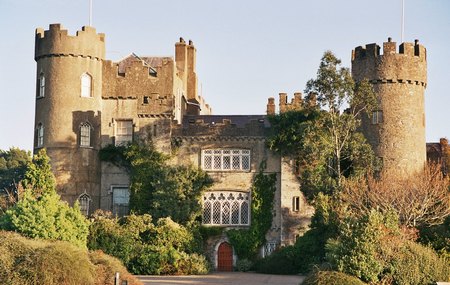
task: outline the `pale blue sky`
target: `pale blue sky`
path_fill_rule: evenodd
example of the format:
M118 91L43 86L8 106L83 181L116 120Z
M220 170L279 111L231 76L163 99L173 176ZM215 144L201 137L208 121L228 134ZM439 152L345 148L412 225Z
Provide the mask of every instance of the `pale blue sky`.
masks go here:
M116 60L132 52L141 55L174 55L174 44L181 35L185 40L192 39L197 49L197 72L204 96L213 108L214 114L264 114L267 98L271 96L278 98L278 92L288 92L290 97L296 91L303 91L307 80L315 76L321 56L325 50L332 50L349 68L351 51L354 47L374 42L380 45L390 36L396 42L400 43L401 0L342 0L278 1L250 0L93 0L93 25L98 31L106 34L106 54L108 59ZM31 150L33 141L35 90L34 32L37 27L48 29L49 23L61 23L72 34L88 23L88 0L0 0L0 25L1 29L0 52L0 107L0 150L14 146ZM428 85L426 95L427 141L438 141L440 137L450 137L450 87L450 0L405 0L405 41L413 42L417 38L428 49Z

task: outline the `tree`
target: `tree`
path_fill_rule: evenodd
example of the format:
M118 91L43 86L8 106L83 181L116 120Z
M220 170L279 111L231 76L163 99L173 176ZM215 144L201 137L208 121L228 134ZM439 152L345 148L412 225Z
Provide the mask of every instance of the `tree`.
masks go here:
M426 167L424 171L414 176L404 179L394 177L387 175L382 175L381 178L375 178L370 175L366 178L362 177L353 181L347 181L344 186L340 194L341 201L349 205L355 215L362 215L366 214L375 208L383 212L394 211L399 215L401 224L410 227L427 227L442 224L446 217L450 216L450 180L442 174L440 166L431 164Z
M341 61L328 51L323 55L316 79L308 81L305 92L309 93L301 109L296 111L292 111L269 117L272 128L272 134L268 140L268 144L271 149L296 160L302 183L302 190L311 201L318 192L333 193L333 190L340 186L344 177L356 176L376 167L376 160L372 150L362 134L357 131L360 124L360 117L365 115L376 106L376 97L371 85L366 81L355 84L348 69L340 67Z
M377 104L377 99L372 87L366 79L356 85L351 76L349 69L341 67L341 60L337 59L332 52L326 51L323 56L318 70L316 79L308 80L305 92L314 94L316 100L320 107L325 111L317 122L316 129L324 132L317 132L318 143L322 146L319 150L326 149L330 155L328 158L327 169L335 179L337 186L341 186L342 178L347 170L342 168L346 161L360 161L372 156L367 152L371 149L367 144L362 136L356 131L360 125L360 116L367 115Z
M44 150L40 150L34 157L25 174L23 183L26 187L23 197L0 218L0 229L16 231L28 237L55 240L61 240L68 241L80 247L86 247L86 243L89 223L81 213L77 202L73 208L61 200L55 189L55 179L51 171L49 160Z
M21 149L12 147L7 151L0 150L0 192L1 202L0 208L4 210L16 202L19 194L19 182L22 180L27 169L28 164L31 162L31 155L29 151L21 150Z

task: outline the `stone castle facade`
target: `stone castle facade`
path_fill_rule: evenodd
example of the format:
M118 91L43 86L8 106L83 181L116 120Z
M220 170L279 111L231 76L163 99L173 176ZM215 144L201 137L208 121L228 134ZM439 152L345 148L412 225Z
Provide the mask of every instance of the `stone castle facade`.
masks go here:
M268 254L279 246L290 244L307 229L313 211L300 191L300 184L294 172L293 162L270 151L265 143L270 126L265 115L212 115L211 108L198 93L195 69L196 50L191 40L187 43L181 38L175 45L175 57L142 57L132 54L116 63L105 59L105 36L91 27L84 27L73 37L58 24L53 24L46 30L36 29L35 58L37 65L35 136L35 151L46 147L61 196L71 204L78 200L86 215L97 209L109 210L118 215L127 214L129 195L129 176L124 170L108 162L99 161L99 149L111 144L118 145L130 142L152 140L159 151L172 155L171 163L195 165L207 171L214 181L212 188L203 195L203 224L233 228L244 228L250 225L251 185L262 161L266 164L265 173L276 173L277 179L272 227L266 236L268 242L261 250L262 255ZM395 43L384 43L384 54L380 55L378 46L357 47L352 56L353 77L358 81L366 77L373 83L380 99L380 108L370 121L364 121L365 132L378 155L383 158L386 168L416 169L425 162L425 149L423 91L426 85L426 50L418 44L401 44L399 53L395 52ZM217 269L221 269L220 254L227 243L226 234L209 241L210 257ZM301 103L301 93L295 93L291 103L287 103L287 94L281 92L279 112L296 109ZM275 113L275 100L269 97L268 114ZM408 154L401 148L409 148Z

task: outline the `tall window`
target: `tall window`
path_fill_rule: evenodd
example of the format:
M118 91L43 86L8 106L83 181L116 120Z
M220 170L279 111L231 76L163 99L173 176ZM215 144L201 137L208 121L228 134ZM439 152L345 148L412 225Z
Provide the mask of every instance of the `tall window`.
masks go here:
M89 147L91 146L91 126L87 123L82 123L80 126L80 146Z
M374 111L372 114L372 124L381 124L383 121L383 112L381 111Z
M42 123L39 123L36 130L37 137L37 147L42 147L44 142L44 127Z
M217 191L213 192L206 192L203 196L203 225L229 225L231 226L236 225L244 225L246 226L250 224L250 194L245 192L221 191Z
M39 78L39 88L38 97L44 97L45 93L45 78L43 73L40 73Z
M240 149L208 149L202 151L202 168L205 170L219 170L230 171L237 170L246 171L250 170L250 150Z
M113 214L119 216L123 216L128 214L129 208L129 191L128 187L120 186L114 186L113 188L112 186L113 202Z
M118 120L120 121L116 121L116 129L115 144L116 146L123 145L129 142L132 142L133 130L133 125L132 120Z
M89 214L89 205L91 200L89 195L85 192L86 193L81 194L78 199L80 207L80 210L83 215L88 216Z
M81 75L81 97L92 97L92 78L89 74L85 73Z

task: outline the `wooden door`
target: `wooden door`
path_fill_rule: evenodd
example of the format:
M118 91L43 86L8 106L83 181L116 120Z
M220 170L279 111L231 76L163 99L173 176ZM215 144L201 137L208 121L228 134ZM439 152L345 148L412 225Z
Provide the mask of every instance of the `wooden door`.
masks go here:
M219 245L218 252L218 266L217 270L220 271L232 271L233 269L233 252L232 248L230 244L226 242L224 242Z

